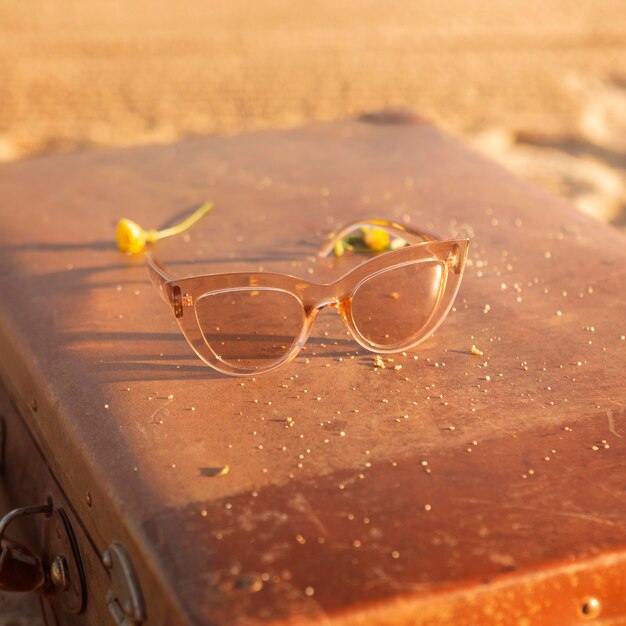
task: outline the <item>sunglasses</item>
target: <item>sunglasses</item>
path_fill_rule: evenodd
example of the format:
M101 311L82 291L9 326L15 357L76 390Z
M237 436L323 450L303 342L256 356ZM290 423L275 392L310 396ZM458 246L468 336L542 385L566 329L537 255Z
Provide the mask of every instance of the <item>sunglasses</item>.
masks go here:
M435 235L383 220L364 220L347 225L332 235L318 253L322 257L342 253L345 249L359 247L359 233L374 233L385 244L369 247L369 258L332 283L320 284L290 275L265 272L211 274L174 279L149 251L145 256L153 283L173 313L183 334L194 351L205 363L222 373L237 376L250 376L274 370L294 358L307 341L317 314L326 307L336 308L354 339L364 348L375 353L393 353L408 350L429 337L444 320L456 296L464 270L469 244L468 239L441 239ZM370 248L385 249L375 255Z

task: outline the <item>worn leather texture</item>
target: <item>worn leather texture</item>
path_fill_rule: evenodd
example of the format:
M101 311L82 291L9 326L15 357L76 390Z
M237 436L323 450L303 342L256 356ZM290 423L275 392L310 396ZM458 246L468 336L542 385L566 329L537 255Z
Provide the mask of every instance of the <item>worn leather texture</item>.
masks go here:
M24 161L0 168L0 375L97 552L120 540L132 557L145 597L149 624L574 624L587 620L582 611L589 596L600 599L603 619L626 617L626 417L624 413L626 361L626 241L621 233L595 222L494 165L417 119L386 116L243 136L193 139L174 145L73 154ZM305 351L284 368L249 380L218 375L196 358L177 329L174 318L151 285L141 256L128 257L115 249L116 220L126 216L151 229L166 226L208 198L216 209L185 235L157 244L159 256L178 275L269 269L323 281L341 275L352 259L315 260L315 251L331 230L362 216L392 219L450 236L471 236L470 259L454 310L431 339L382 368L347 335L335 311L320 314ZM228 464L226 476L213 475Z

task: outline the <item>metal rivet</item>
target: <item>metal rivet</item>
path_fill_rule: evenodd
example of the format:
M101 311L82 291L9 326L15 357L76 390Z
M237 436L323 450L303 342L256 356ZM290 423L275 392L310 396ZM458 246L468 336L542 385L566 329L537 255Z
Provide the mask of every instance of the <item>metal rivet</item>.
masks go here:
M85 495L85 499L87 506L91 507L92 505L92 497L90 491L86 491Z
M64 591L68 589L70 584L68 567L66 559L62 556L58 554L53 561L50 567L50 576L53 583L56 587Z
M104 565L106 569L111 569L113 564L111 554L107 551L103 554L102 559L103 565Z
M596 597L590 597L585 599L581 607L581 611L584 616L591 618L595 617L599 615L602 607L601 603Z

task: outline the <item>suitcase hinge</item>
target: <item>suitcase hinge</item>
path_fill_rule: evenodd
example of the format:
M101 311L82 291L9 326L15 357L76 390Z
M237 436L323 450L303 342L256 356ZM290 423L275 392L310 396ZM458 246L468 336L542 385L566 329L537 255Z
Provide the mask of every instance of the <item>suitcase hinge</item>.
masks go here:
M145 607L140 587L134 568L127 553L122 545L118 542L113 542L103 556L103 564L110 571L111 579L111 588L105 597L110 611L116 623L121 626L140 626L146 619Z

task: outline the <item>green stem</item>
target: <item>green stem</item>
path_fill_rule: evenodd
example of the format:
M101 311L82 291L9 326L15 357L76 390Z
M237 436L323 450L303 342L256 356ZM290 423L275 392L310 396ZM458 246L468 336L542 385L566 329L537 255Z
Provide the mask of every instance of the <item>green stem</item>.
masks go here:
M180 223L168 228L159 231L151 230L146 233L148 242L153 243L161 239L182 233L194 224L213 208L213 202L208 201L203 204Z

